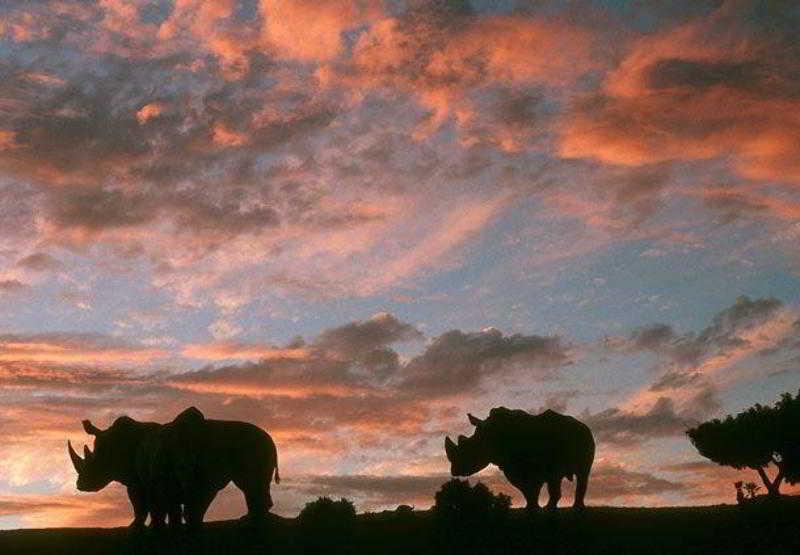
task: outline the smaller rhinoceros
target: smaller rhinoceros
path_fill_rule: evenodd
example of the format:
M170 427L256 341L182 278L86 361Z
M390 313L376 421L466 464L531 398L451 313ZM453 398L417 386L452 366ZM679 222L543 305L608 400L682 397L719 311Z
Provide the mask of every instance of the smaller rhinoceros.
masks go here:
M208 507L218 492L232 482L243 492L246 502L248 519L256 524L265 517L273 505L270 490L272 479L279 484L278 458L276 446L269 434L255 425L243 422L208 419L198 410L193 407L182 412L170 423L164 426L165 435L156 467L169 469L163 475L176 477L179 488L179 497L184 506L184 515L187 525L194 527L201 525Z
M574 418L548 410L536 416L521 410L511 410L504 407L491 409L488 419L481 420L470 414L469 419L476 429L472 437L459 436L457 443L452 442L448 436L445 440L445 448L453 476L468 476L480 471L491 463L498 466L511 484L521 491L526 500L528 511L539 509L538 499L542 485L547 482L549 498L547 509L555 509L561 496L561 480L566 477L570 480L577 476L574 507L583 509L590 471L594 460L595 444L590 428Z
M165 475L157 474L158 483L153 483L153 468L156 446L160 445L160 438L163 434L163 425L152 422L139 422L127 416L123 416L116 419L108 429L102 430L93 425L88 419L83 421L84 430L95 438L93 451L84 445L84 458L79 456L68 441L68 452L78 474L77 489L86 492L97 492L114 480L126 486L129 499L133 507L134 517L131 527L142 527L149 514L152 528L162 527L168 514L171 527L180 524L182 512L176 482Z

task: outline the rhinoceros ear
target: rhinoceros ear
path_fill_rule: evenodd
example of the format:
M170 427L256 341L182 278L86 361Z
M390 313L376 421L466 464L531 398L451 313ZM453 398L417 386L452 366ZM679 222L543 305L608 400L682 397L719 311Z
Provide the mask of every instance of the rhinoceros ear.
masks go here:
M92 435L98 435L102 431L95 426L88 420L83 420L82 423L83 427L87 434Z
M484 421L478 418L471 414L468 414L468 418L470 423L477 428L481 427L484 423Z
M448 436L445 439L445 449L448 460L452 461L457 449L457 447Z
M76 452L72 446L70 441L68 439L68 451L72 462L74 467L75 467L76 471L80 473L84 462Z

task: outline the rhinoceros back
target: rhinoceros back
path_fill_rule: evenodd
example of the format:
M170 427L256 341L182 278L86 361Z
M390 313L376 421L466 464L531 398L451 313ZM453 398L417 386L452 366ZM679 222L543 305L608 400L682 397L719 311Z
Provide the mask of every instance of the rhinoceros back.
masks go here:
M533 415L521 410L513 410L500 407L491 410L490 414L486 421L485 433L493 452L493 461L502 468L513 467L524 467L531 473L562 476L570 479L588 465L591 466L594 454L594 440L588 427L573 417L548 410L538 415Z

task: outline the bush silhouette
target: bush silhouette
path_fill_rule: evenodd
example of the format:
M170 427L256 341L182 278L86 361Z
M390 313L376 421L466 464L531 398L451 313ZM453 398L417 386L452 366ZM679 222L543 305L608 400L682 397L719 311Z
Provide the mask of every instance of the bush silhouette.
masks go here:
M354 504L350 500L343 498L336 501L328 497L321 497L314 501L307 503L298 516L300 539L305 551L311 553L319 553L346 552L350 550L354 534L356 521L356 512Z
M497 545L507 524L511 505L511 498L504 494L493 494L489 488L480 482L471 487L467 480L452 479L444 484L436 494L433 509L439 545L446 551L457 553L469 552L492 551Z
M687 434L700 454L719 464L739 469L748 468L755 470L760 476L769 495L778 497L780 486L784 479L792 483L800 481L800 392L795 398L787 392L774 407L757 404L734 416L730 415L723 420L715 419L688 430ZM767 470L772 465L776 470L774 478L769 477Z

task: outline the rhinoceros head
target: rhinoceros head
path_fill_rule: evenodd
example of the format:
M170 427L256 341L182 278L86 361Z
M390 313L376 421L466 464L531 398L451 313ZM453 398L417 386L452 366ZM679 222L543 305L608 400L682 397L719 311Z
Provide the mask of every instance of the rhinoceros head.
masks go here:
M83 458L78 455L68 440L68 451L72 462L78 474L76 486L78 490L86 492L95 492L101 490L113 480L119 479L120 469L132 463L123 459L129 458L129 450L125 444L124 429L127 417L122 417L106 430L99 429L88 420L83 421L84 430L95 437L93 450L84 445Z
M480 471L490 463L490 455L488 447L482 428L484 422L469 414L469 420L477 429L471 437L460 435L456 444L447 436L445 440L445 449L447 457L451 464L451 476L468 476Z

